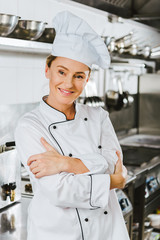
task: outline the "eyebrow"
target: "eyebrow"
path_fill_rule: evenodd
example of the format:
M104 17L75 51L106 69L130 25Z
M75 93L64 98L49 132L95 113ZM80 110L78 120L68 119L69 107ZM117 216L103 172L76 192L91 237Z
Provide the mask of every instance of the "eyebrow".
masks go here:
M69 69L61 65L56 66L58 67L61 67L68 71L69 71ZM74 74L82 74L86 75L85 72L77 72Z

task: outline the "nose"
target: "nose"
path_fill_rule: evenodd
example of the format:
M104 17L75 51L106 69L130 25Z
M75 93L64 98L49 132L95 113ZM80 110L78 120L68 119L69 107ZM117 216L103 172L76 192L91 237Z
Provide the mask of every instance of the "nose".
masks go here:
M66 88L72 88L73 86L73 80L72 76L67 76L65 80L64 79L64 84Z

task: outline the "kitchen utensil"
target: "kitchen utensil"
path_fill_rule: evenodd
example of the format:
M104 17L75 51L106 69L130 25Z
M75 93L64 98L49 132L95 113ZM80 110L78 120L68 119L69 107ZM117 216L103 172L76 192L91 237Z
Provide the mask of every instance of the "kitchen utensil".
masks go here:
M0 153L2 153L2 152L11 150L15 148L15 142L13 141L12 142L8 142L4 143L6 144L0 145Z
M43 33L39 39L37 40L41 42L53 43L55 36L56 32L55 34L55 29L53 28L45 28L44 32Z
M115 39L113 36L110 40L109 44L108 45L108 49L110 52L117 51L117 48L115 43Z
M107 107L107 108L112 109L112 108L116 110L120 110L124 105L125 103L126 105L126 101L125 99L123 103L124 96L123 98L123 91L122 87L121 78L120 76L116 76L116 80L118 87L118 92L112 90L108 90L106 93L105 98L105 103Z
M136 55L138 51L138 48L137 44L133 44L128 47L126 48L121 48L119 49L119 53L128 53L134 56Z
M106 93L105 98L105 102L106 106L110 111L110 109L119 110L123 108L126 108L131 106L134 100L134 98L130 95L128 91L123 91L122 85L121 78L120 76L116 76L116 80L118 87L118 91L108 90Z
M108 46L111 40L111 37L109 36L101 36L101 37L106 45Z
M0 36L6 37L7 36L14 30L17 24L19 19L20 19L20 17L13 15L0 13Z
M96 83L95 82L93 76L91 76L90 79L85 88L85 95L86 95L83 102L84 104L95 107L101 106L102 108L105 105L102 99L100 99L102 98L98 96L97 91ZM92 75L95 71L97 70L92 70Z
M147 46L144 46L144 48L139 50L137 53L139 55L141 55L147 58L148 57L150 56L151 52L151 47L149 45L145 45Z
M130 34L125 35L122 37L115 40L115 44L117 48L124 48L129 46L130 44L131 46L132 41L131 43L133 32L128 33Z
M40 21L26 20L19 20L17 25L15 29L9 37L20 38L20 39L31 40L36 40L41 37L45 29L46 23Z

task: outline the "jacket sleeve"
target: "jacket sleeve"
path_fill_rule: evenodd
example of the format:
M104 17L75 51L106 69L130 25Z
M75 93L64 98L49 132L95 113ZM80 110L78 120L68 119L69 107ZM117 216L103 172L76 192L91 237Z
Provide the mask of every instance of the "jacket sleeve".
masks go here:
M101 127L102 125L101 134L101 147L102 145L101 152L102 156L105 158L108 164L108 168L107 173L112 174L110 173L114 173L115 165L118 159L116 152L118 149L121 153L122 160L123 158L122 151L117 137L109 116L108 112L104 110L101 107L101 116L102 122Z
M63 173L43 177L39 179L35 178L34 174L32 174L27 164L27 160L31 155L41 153L46 151L43 146L40 142L41 135L38 131L28 124L28 126L25 124L19 123L16 129L15 134L16 147L21 161L29 173L33 188L34 194L38 191L42 192L49 200L53 205L60 207L84 208L89 209L96 209L97 207L106 208L108 203L109 196L110 190L110 176L107 174L103 174L99 173L99 166L97 169L97 174L96 169L88 174L81 174L75 175L72 173L61 172ZM105 163L103 156L96 154L95 159L96 162L97 157ZM94 155L90 156L89 154L82 157L85 159L92 157L92 160ZM101 169L102 173L104 171Z

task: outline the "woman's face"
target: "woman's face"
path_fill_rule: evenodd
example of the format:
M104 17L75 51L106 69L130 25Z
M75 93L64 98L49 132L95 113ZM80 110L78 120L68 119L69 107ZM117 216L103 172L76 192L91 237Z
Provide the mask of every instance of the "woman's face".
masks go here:
M79 97L83 90L89 78L89 70L88 66L84 64L74 60L62 57L56 57L56 58L51 64L50 69L46 64L45 74L46 76L50 81L49 85L50 89L49 97L48 97L53 103L58 104L65 104L69 105L73 103L75 99Z

